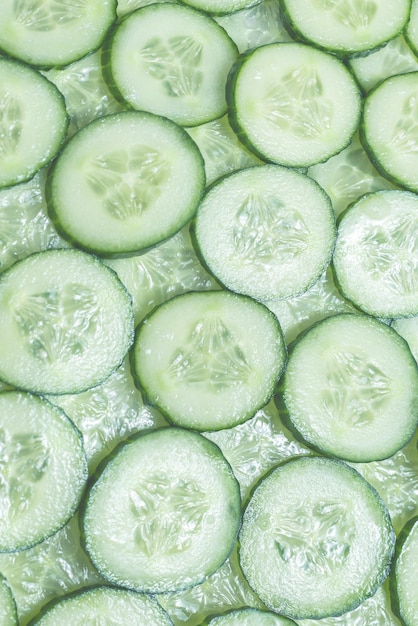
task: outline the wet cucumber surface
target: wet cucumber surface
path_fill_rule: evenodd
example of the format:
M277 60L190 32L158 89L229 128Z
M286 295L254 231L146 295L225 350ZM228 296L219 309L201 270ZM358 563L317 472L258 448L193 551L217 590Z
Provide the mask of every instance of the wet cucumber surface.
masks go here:
M347 253L341 244L336 268L331 259L313 284L298 288L290 296L264 299L257 294L258 304L281 329L287 349L316 323L340 313L375 315L379 324L390 324L412 363L418 359L418 244L415 210L418 181L413 168L418 150L418 1L400 3L396 19L359 56L332 39L332 66L364 114L350 116L350 131L344 136L334 129L335 111L328 80L315 65L290 67L262 105L254 100L246 111L250 119L268 109L270 127L290 137L289 146L298 145L297 158L290 152L274 167L291 167L301 180L310 176L330 199L341 243L350 238L341 227L356 210L352 203L364 208L365 221L358 228L364 247L362 268L378 294L380 280L391 295L391 309L360 301L337 280ZM275 155L267 155L238 126L233 108L234 82L255 51L264 59L257 70L268 75L270 45L330 57L322 40L317 48L308 35L297 28L291 6L301 4L282 0L227 3L232 8L226 13L219 9L219 2L109 1L102 5L101 23L87 52L63 48L62 56L72 63L37 58L27 72L48 80L65 100L68 127L64 147L78 132L106 115L125 114L133 109L121 98L106 70L110 32L131 16L140 21L142 9L161 15L166 3L178 30L181 16L196 13L208 20L228 51L229 79L224 73L222 92L227 82L227 96L215 115L203 112L177 130L183 146L191 146L204 168L206 191L200 165L188 218L194 217L203 195L236 171L270 165ZM334 604L326 617L307 612L298 616L288 608L286 617L276 612L269 622L269 600L245 577L237 540L204 576L156 595L147 615L157 615L163 625L196 626L234 622L231 611L239 611L241 625L261 611L265 622L300 626L401 626L394 568L375 574L369 591L354 609L354 603ZM127 442L157 430L176 428L137 385L128 341L114 364L86 388L45 388L42 401L60 407L83 440L90 488ZM64 526L34 546L0 552L0 624L36 624L51 603L110 583L89 559L83 522L89 496ZM96 249L94 259L129 302L130 327L146 324L152 311L172 298L190 292L228 291L204 262L189 220L145 248L128 246L128 254L107 248L103 257ZM267 403L239 424L201 432L240 487L241 516L248 515L256 486L285 462L294 462L301 457L329 458L313 450L291 428L279 384L263 401ZM7 271L34 254L77 246L69 235L57 226L48 198L53 167L41 160L28 181L25 173L0 189L0 281L7 285ZM202 497L203 488L185 477L132 485L128 515L134 520L133 542L143 555L158 550L177 557L201 526L209 508ZM270 525L276 529L275 555L283 567L303 569L314 580L323 569L335 568L344 545L344 560L355 542L346 512L337 503L298 505L296 516L279 510ZM32 358L50 362L58 347L81 355L94 329L113 337L111 320L103 328L97 311L87 324L85 315L86 295L74 289L42 288L36 294L36 307L20 309L15 325L23 320ZM108 219L122 220L126 234L133 232L132 221L161 193L161 180L169 170L159 171L150 151L130 149L129 168L123 161L125 146L104 145L102 162L96 153L95 179L88 182ZM141 58L166 103L172 101L173 120L165 107L171 129L185 96L195 111L206 65L200 33L170 33L170 19L161 30L148 27L143 45L148 58ZM398 538L418 514L418 434L408 432L403 447L386 459L341 462L363 477ZM226 370L233 384L238 371L248 371L248 358L242 351L243 341L231 343L232 329L218 324L202 333L199 324L194 326L193 355L186 340L168 359L171 364L181 354L182 362L173 371L186 369L193 398L198 398L198 387L208 371L221 389ZM286 236L275 231L265 242L270 193L261 202L256 188L244 211L235 209L242 263L271 271L271 258L265 248L284 242L297 264L300 247L294 237L301 230L293 211L291 229L283 216L291 200L280 206L280 226ZM7 3L8 15L15 11L23 42L67 25L60 38L70 44L72 27L88 19L91 24L98 5L93 0L21 0ZM4 427L0 433L0 518L4 518L15 493L14 507L31 508L28 489L36 489L43 478L28 468L33 458L45 449L40 441L33 450L22 433L13 431L13 443ZM368 363L369 371L344 369L344 358L332 372L326 392L337 415L350 404L350 420L361 428L365 402L359 402L362 379L373 398L386 398L387 389L397 392L386 378L383 386L375 363ZM380 14L377 0L309 0L309 10L337 25L335 37L349 29L369 29ZM10 104L10 93L0 88L0 165L10 159L10 145L19 145L21 116ZM371 120L374 106L379 117L385 92L394 98L397 114L377 138ZM385 198L405 197L411 201L403 218L393 217ZM299 148L323 135L333 140L327 153ZM22 378L26 366L8 382L4 365L0 391L8 393ZM178 172L169 192L175 198L191 180ZM93 602L90 609L97 623L118 624L117 615L99 615ZM408 611L415 611L417 590L410 589L409 574L403 580L402 595L415 594ZM379 401L367 403L367 423L373 420ZM109 182L118 179L119 189L112 196L109 212ZM314 526L315 546L306 534L306 524ZM17 297L15 293L4 293L5 308ZM218 213L212 243L223 226ZM164 166L170 170L176 156L172 151ZM382 144L393 156L383 161ZM47 136L48 112L41 120ZM13 473L7 463L13 449ZM370 206L377 192L378 208Z

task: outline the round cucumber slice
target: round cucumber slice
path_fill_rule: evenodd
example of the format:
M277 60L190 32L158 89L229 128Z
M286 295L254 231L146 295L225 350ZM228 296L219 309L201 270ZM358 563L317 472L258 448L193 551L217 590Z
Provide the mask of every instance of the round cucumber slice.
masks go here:
M100 118L85 127L68 142L54 164L47 183L47 198L50 215L60 233L78 246L104 256L136 254L167 239L180 230L193 216L205 186L205 175L203 159L196 145L186 132L171 120L148 113L124 111Z
M0 474L0 552L14 552L27 549L46 539L66 524L78 507L88 474L86 458L81 434L63 411L41 398L24 392L7 391L0 393L0 443L1 451Z
M209 189L198 208L194 223L195 241L205 263L213 274L228 288L260 300L270 300L288 298L304 292L319 279L331 260L336 234L335 215L329 198L317 183L304 174L277 165L266 165L242 170L222 179Z
M344 313L327 318L311 327L292 347L283 381L283 396L291 424L307 443L325 453L353 462L369 462L390 457L407 444L414 434L418 424L418 367L406 343L392 328L372 317L348 313Z
M264 160L292 167L306 167L325 160L338 153L349 144L359 124L361 107L361 97L358 85L345 65L335 56L303 44L293 43L274 43L259 47L241 56L231 71L227 88L230 123L242 141Z
M342 462L322 457L305 456L289 460L274 469L257 487L245 511L240 536L240 562L248 582L269 609L295 619L317 619L338 615L353 609L366 599L374 594L388 574L394 549L395 535L387 509L375 490L352 468Z
M37 71L20 62L0 57L0 188L9 186L29 180L39 170L56 156L64 140L68 125L68 117L63 96L55 86Z
M108 463L91 488L85 501L82 525L86 549L101 574L112 583L140 591L159 593L178 590L201 582L221 566L233 549L240 523L240 489L230 467L217 446L198 433L173 427L168 427L146 433L125 443Z
M333 259L333 266L337 282L343 295L363 311L381 318L404 317L418 315L418 196L410 192L399 190L384 190L364 195L343 213L339 222L336 244Z
M16 263L0 276L0 379L13 386L38 393L62 394L79 392L98 384L110 375L124 359L133 339L133 315L131 299L115 273L96 258L86 253L73 249L58 249L35 253Z
M41 610L41 615L30 621L28 626L82 626L86 624L118 624L118 626L159 626L173 626L172 620L153 597L127 590L103 586L99 586L78 591L63 597L48 604Z
M224 291L209 291L205 292L190 292L173 298L154 310L138 328L132 353L133 370L139 386L143 389L147 400L177 425L198 430L218 430L231 427L248 419L271 398L286 362L286 347L277 318L263 305L247 297Z
M401 617L402 623L406 626L413 626L417 623L418 617L418 593L416 585L416 565L418 557L418 517L414 517L406 523L399 535L396 546L395 559L391 580L392 596L392 601L394 612Z

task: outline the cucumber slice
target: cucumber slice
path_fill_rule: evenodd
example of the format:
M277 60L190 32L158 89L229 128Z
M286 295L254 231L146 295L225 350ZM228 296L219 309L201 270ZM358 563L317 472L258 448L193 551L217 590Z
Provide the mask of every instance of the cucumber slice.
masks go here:
M223 116L226 112L225 85L228 73L238 54L237 48L224 29L207 15L188 7L170 3L162 3L146 6L126 16L112 31L104 45L103 56L104 75L115 95L129 106L137 110L143 110L167 117L184 126L195 126Z
M0 378L11 385L34 392L56 394L80 392L97 384L109 376L123 360L133 340L133 313L129 296L114 272L91 255L72 249L60 249L36 253L18 262L0 276Z
M405 31L405 36L408 43L411 48L418 57L418 4L417 0L411 0L411 7L410 18Z
M0 575L0 624L7 626L18 626L18 620L16 604L11 588L4 576Z
M4 58L0 58L0 188L9 186L29 180L33 175L56 156L66 135L68 124L68 118L63 97L56 87L38 72L22 63Z
M183 4L188 5L195 8L210 14L217 15L233 13L237 11L249 8L255 5L260 4L261 0L181 0Z
M265 165L241 170L220 180L210 188L198 208L193 230L197 247L206 265L219 281L232 290L260 300L270 300L288 298L304 292L318 280L330 263L336 238L335 215L329 198L318 184L304 174L275 165Z
M290 352L288 364L283 380L283 398L289 413L291 424L307 443L323 452L352 462L367 462L388 458L405 446L415 433L418 423L418 367L405 341L387 325L372 317L345 313L330 317L310 328L294 345Z
M347 68L334 56L300 43L275 43L259 47L241 56L231 71L227 89L230 123L242 141L262 159L293 167L306 167L325 160L337 153L349 144L359 124L361 103L359 88Z
M392 579L393 607L394 612L400 616L405 626L413 626L417 624L418 618L418 593L416 583L416 565L418 557L418 517L413 517L403 528L398 538Z
M370 314L384 318L413 316L418 314L418 197L411 192L398 190L385 190L365 195L347 209L340 220L333 260L333 265L338 284L344 296L353 302L356 306Z
M49 604L42 611L40 616L30 621L28 626L82 626L86 624L118 624L118 626L150 626L173 626L171 619L153 597L125 590L105 586L101 586L73 593Z
M271 398L286 361L286 348L278 321L266 307L250 298L224 291L209 291L205 292L192 292L174 297L153 311L138 328L132 353L133 370L139 386L143 389L148 401L156 406L173 422L178 425L199 430L217 430L233 426L251 417Z
M2 13L0 23L0 49L8 55L15 57L32 65L42 67L65 66L99 48L108 30L116 18L116 0L71 0L71 2L60 0L2 0Z
M45 400L24 392L7 391L0 393L0 436L1 456L0 473L1 477L0 498L0 552L12 552L27 549L44 540L66 524L77 508L87 479L87 464L81 434L62 411Z
M418 71L414 71L389 77L374 88L365 99L362 122L360 128L362 141L376 167L382 174L398 185L414 192L418 192L418 110L416 104L416 96L418 88Z
M112 583L140 591L159 593L178 590L201 582L221 566L232 551L240 525L240 497L239 486L228 464L217 446L196 432L170 427L149 432L129 441L119 451L105 466L103 471L91 488L84 505L83 530L87 551L101 574Z
M395 536L387 509L375 490L353 469L342 462L321 457L304 456L286 461L275 469L259 484L246 508L240 533L240 559L243 570L251 586L269 609L295 619L317 619L340 614L353 609L366 599L374 594L388 574L394 548Z
M294 34L304 40L322 48L341 55L349 55L366 53L381 46L401 33L409 20L411 0L386 0L382 3L377 0L363 0L359 2L355 0L282 0L284 19Z
M207 621L203 622L200 626L296 626L296 623L288 618L279 616L267 611L251 608L244 608L242 609L234 610L222 615L213 617Z
M400 318L393 320L392 327L406 340L413 355L416 361L418 362L418 317L417 316L413 317L405 318Z
M184 130L168 119L145 112L129 112L125 111L104 117L94 121L79 132L68 142L52 168L47 184L47 199L51 217L62 235L79 246L104 256L135 254L167 239L180 230L193 216L205 185L205 176L203 159L196 145Z

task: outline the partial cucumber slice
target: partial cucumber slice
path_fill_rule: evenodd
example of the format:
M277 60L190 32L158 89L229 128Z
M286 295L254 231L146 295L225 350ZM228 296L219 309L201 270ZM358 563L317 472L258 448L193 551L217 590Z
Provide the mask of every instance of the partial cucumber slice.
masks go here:
M286 361L286 348L278 321L266 307L250 298L224 291L209 291L205 292L192 292L177 296L153 311L138 328L132 355L134 375L150 403L155 405L172 421L178 425L199 430L217 430L233 426L251 417L271 398Z
M87 464L81 434L62 411L45 400L23 392L11 391L0 393L0 436L1 456L0 473L1 477L0 498L0 552L12 552L29 548L42 541L64 526L77 509L87 478Z
M149 432L129 441L119 451L107 464L88 494L84 508L83 529L87 551L101 574L112 583L140 591L159 593L181 589L201 582L225 562L234 545L240 522L240 497L239 486L228 464L217 446L198 433L172 427Z
M262 0L180 0L185 4L208 13L216 15L232 13L242 9L245 9L253 6L259 4Z
M387 325L369 316L350 314L340 314L328 318L310 328L293 346L283 380L283 395L291 423L304 440L321 451L354 462L367 462L387 458L405 446L415 433L418 423L418 370L417 365L405 341Z
M120 626L162 626L173 626L171 619L153 597L143 594L139 594L132 591L103 586L73 593L49 604L42 611L40 616L29 622L29 626L81 626L88 624L111 624L116 623Z
M17 610L15 600L11 589L6 579L0 574L0 623L4 626L18 626L18 621Z
M418 4L417 0L411 0L411 7L410 18L405 31L405 36L408 43L411 48L418 57Z
M192 218L205 187L205 176L203 159L196 145L184 130L168 119L145 112L121 112L98 119L84 128L67 143L51 171L47 186L47 199L51 216L63 236L83 248L105 256L132 254L142 251L174 235Z
M0 27L0 48L7 54L22 60L32 65L43 67L62 66L77 60L98 48L116 17L116 0L73 0L69 2L60 0L2 0Z
M297 626L294 621L287 618L276 615L270 612L252 608L245 608L241 609L233 610L222 615L216 616L202 623L201 626Z
M223 116L226 112L225 85L228 73L238 54L237 48L224 29L207 15L188 7L171 3L161 3L144 7L126 16L112 31L104 46L103 59L104 75L115 95L136 110L143 110L167 117L184 126L195 126Z
M396 549L396 556L393 571L392 586L394 611L400 616L406 626L416 626L418 619L418 592L416 582L416 566L418 558L418 517L413 517L403 528L398 538Z
M67 132L68 118L63 97L56 87L39 73L22 63L4 58L0 58L0 188L29 180L34 174L53 159L59 150ZM3 13L0 22L3 23Z
M329 1L325 0L282 0L284 15L284 20L295 34L306 41L335 53L345 55L365 53L384 44L401 33L409 19L411 0L386 0L382 3L377 0L369 0L357 2L352 0Z
M335 215L329 198L321 187L312 179L301 173L275 165L265 165L241 170L220 180L209 190L199 206L195 219L193 232L198 249L210 271L229 289L263 300L270 300L288 298L306 291L325 271L331 259L336 237Z
M36 253L18 262L0 276L0 378L11 385L36 392L56 394L80 392L97 384L109 376L123 360L133 340L133 313L129 296L114 272L93 256L73 249L60 249Z
M418 315L413 317L403 318L394 319L392 323L392 327L406 340L413 355L416 361L418 362Z
M418 190L418 112L416 95L418 88L418 71L414 71L389 77L374 88L365 99L362 123L360 128L362 141L377 169L396 184L415 192Z
M366 599L374 594L388 574L394 548L395 536L387 509L375 490L353 469L342 462L321 457L305 456L284 462L269 474L257 487L245 511L240 536L240 558L243 571L251 585L269 609L296 619L317 619L340 614L353 609Z
M338 226L338 232L333 261L337 282L344 296L353 302L356 306L370 314L384 318L413 316L418 314L418 197L411 192L396 190L386 190L364 195L343 214Z
M347 68L334 56L300 43L272 43L255 49L241 56L230 75L227 91L230 121L241 140L263 159L291 167L306 167L327 159L347 146L356 131L360 117L361 98L358 86Z

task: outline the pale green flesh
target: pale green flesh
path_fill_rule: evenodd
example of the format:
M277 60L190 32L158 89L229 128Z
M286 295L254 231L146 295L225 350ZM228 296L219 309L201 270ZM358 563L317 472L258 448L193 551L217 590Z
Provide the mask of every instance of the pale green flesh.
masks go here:
M18 623L17 618L17 614L16 605L11 588L7 581L2 576L0 579L0 623L6 626L17 626Z
M396 560L394 572L395 572L396 588L400 612L406 626L413 626L417 623L418 617L418 593L416 587L416 566L418 555L418 523L416 522L409 531L408 535Z
M237 72L229 98L231 120L256 151L267 159L276 163L297 167L303 167L325 160L343 149L350 141L357 127L360 110L360 96L355 82L342 63L332 56L304 45L295 43L281 43L260 47L244 60ZM340 88L337 95L334 86L338 81Z
M415 431L418 419L418 397L415 391L418 384L418 368L406 344L386 325L368 317L346 314L329 318L311 329L296 345L290 356L284 379L284 399L289 412L290 420L305 440L326 453L351 461L368 462L389 457L406 444Z
M49 182L49 200L52 217L66 236L85 248L106 255L138 252L164 240L176 233L193 215L204 187L205 177L202 159L195 145L185 132L167 119L140 112L124 112L97 121L83 130L69 142L57 161Z
M305 38L315 44L334 51L344 53L356 53L370 50L379 46L399 34L407 23L409 16L410 0L387 0L383 3L376 0L370 0L363 2L357 2L353 0L335 0L330 2L326 0L285 0L284 5L288 16L294 28Z
M209 626L291 626L295 626L295 622L285 617L276 615L270 612L253 609L243 609L241 610L237 610L218 617L215 617L208 622Z
M0 436L2 455L0 466L1 483L0 496L1 519L0 524L0 552L11 552L33 546L55 532L65 524L77 508L87 477L87 467L84 449L80 434L62 412L45 401L29 394L11 391L0 394Z
M285 362L286 353L279 325L267 309L245 297L225 292L194 293L181 295L162 306L139 327L134 348L134 368L135 374L149 401L154 404L176 424L199 430L215 430L232 426L249 418L270 399Z
M347 210L339 224L333 263L338 283L343 294L357 306L368 313L382 317L405 317L414 314L418 306L418 248L417 244L418 222L418 200L415 194L406 191L394 190L386 190L366 195L360 199Z
M0 24L0 47L8 53L28 63L42 67L68 64L86 55L100 45L116 14L116 0L75 0L68 2L33 0L2 0L2 18Z
M254 5L260 4L261 0L184 0L184 3L197 9L211 13L217 14L230 13L248 8Z
M48 609L42 617L33 621L34 625L45 626L82 626L86 624L93 624L111 626L131 626L135 623L139 626L172 626L172 622L169 617L152 597L123 590L103 586L65 598L61 599L59 603Z
M96 259L79 251L71 250L51 250L28 257L3 273L0 285L0 326L1 330L0 373L2 379L13 385L36 392L51 393L72 393L83 390L101 382L121 363L131 343L133 331L133 315L129 296L115 274Z
M84 514L83 525L87 550L99 571L113 583L139 590L159 593L184 588L200 582L220 566L229 555L235 541L240 518L240 501L238 484L229 467L216 446L197 433L169 427L143 435L125 446L108 464L89 494Z
M144 8L128 17L115 31L109 45L110 60L109 64L110 76L109 81L113 82L123 98L129 105L138 110L146 110L169 118L183 126L194 126L220 117L226 113L225 86L228 73L237 56L236 46L223 29L205 15L186 7L169 3L163 3ZM158 24L158 35L154 34Z
M34 70L20 63L0 58L0 187L4 187L28 180L44 165L50 162L58 151L64 139L67 128L67 115L62 97L58 90ZM32 95L28 99L28 91Z
M355 607L374 593L387 574L393 551L395 538L387 511L378 496L360 476L346 465L320 457L302 457L281 465L261 483L247 506L240 534L240 560L245 574L251 585L268 607L295 619L319 618L342 613Z
M206 264L220 281L230 289L263 300L287 298L303 292L316 281L325 270L330 260L334 246L336 230L333 210L329 200L321 188L304 175L276 166L248 168L222 180L208 192L199 206L196 217L194 230L198 246Z

